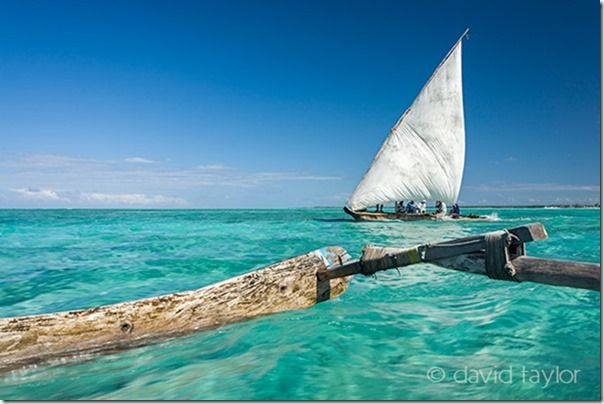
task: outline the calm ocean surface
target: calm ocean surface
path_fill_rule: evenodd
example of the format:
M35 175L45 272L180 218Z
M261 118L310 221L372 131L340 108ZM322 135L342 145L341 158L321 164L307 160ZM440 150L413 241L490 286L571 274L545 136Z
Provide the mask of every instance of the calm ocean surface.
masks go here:
M600 293L527 283L513 284L420 264L404 270L379 273L376 278L354 277L346 294L304 311L288 312L121 353L15 371L0 376L0 399L592 399L600 399ZM600 262L600 211L596 209L465 209L479 214L497 213L499 222L381 223L353 222L339 209L324 209L260 210L0 210L0 316L5 317L82 308L197 288L327 245L341 245L357 258L364 243L404 246L473 234L538 221L544 223L551 238L528 245L528 254L545 257ZM445 380L433 383L426 374L433 367L433 378Z

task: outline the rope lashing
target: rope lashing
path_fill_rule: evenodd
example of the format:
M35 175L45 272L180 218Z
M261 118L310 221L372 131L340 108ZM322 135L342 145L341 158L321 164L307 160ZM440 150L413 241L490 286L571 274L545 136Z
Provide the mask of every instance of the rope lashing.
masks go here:
M518 281L515 277L516 271L510 260L508 247L511 245L513 237L509 232L504 230L485 233L485 242L486 246L485 253L485 267L487 276L494 279L513 281Z
M380 270L391 268L397 268L421 262L422 260L420 253L417 247L413 247L405 249L370 246L365 246L361 259L362 273L365 275L370 275Z

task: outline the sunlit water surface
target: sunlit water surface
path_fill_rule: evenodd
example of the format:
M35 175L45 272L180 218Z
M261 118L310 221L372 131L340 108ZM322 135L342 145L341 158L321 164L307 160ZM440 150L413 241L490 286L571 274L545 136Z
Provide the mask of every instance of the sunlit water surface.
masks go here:
M600 298L599 293L527 283L515 284L422 264L402 270L379 273L376 278L354 277L349 290L340 297L306 310L279 314L112 355L80 358L0 375L0 399L599 399L600 395ZM477 213L496 213L501 220L493 222L404 223L400 222L353 222L340 209L301 209L297 210L145 210L0 210L0 316L5 317L90 307L201 287L327 245L341 245L357 258L364 243L405 246L463 236L538 221L545 224L551 238L528 246L529 255L595 262L600 260L600 211L595 209L472 209Z

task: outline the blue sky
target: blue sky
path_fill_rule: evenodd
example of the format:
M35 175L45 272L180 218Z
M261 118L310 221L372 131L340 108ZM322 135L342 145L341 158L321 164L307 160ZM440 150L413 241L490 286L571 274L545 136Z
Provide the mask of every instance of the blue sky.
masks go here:
M464 86L467 150L465 173L460 200L466 204L510 204L599 202L600 164L599 2L595 1L280 1L1 1L0 23L0 207L265 207L342 206L376 153L392 125L417 94L433 70L466 27L472 31L464 44Z

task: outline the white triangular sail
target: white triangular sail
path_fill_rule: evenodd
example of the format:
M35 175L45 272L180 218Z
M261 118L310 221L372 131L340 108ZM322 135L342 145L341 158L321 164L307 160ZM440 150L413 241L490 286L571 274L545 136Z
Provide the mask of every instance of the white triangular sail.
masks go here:
M461 38L438 67L412 104L395 125L364 176L346 203L351 210L358 210L379 204L396 201L422 200L441 201L450 204L457 202L462 180L465 155L465 133L462 86L462 43Z

